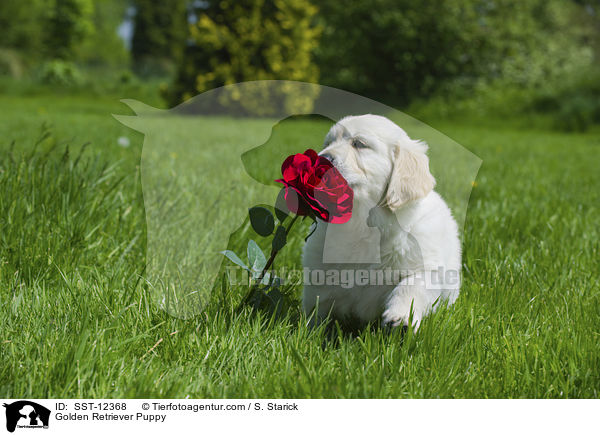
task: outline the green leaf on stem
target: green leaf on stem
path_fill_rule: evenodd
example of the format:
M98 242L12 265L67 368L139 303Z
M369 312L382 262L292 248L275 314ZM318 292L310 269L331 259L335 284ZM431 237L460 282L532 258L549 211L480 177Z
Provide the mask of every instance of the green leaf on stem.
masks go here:
M250 269L233 251L229 250L219 252L222 254L230 260L235 264L250 272L252 271Z
M275 251L279 251L286 245L287 239L286 230L282 225L278 226L273 239L272 244L272 249Z
M252 271L256 272L260 274L264 268L267 262L267 260L263 252L254 240L250 239L248 243L247 248L247 252L249 264Z
M288 210L287 204L285 200L285 189L281 189L277 197L275 205L275 213L281 224L286 219L289 214L285 211Z
M251 224L256 233L264 237L271 235L274 229L274 217L270 210L264 207L257 206L249 209L249 213L250 219Z

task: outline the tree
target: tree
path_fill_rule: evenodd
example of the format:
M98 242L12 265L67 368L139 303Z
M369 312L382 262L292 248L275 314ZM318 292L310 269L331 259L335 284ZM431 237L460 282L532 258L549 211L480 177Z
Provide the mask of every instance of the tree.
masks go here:
M151 0L134 0L135 11L134 24L134 31L131 48L131 52L134 63L134 69L143 73L163 72L169 62L177 63L181 61L182 56L188 35L188 19L187 0L165 0L161 1ZM157 68L159 71L150 71Z
M572 64L575 69L590 59L579 34L580 26L572 18L576 4L562 0L464 0L458 1L436 0L421 1L409 0L351 0L344 2L333 0L323 0L320 4L324 32L316 57L324 83L374 97L385 97L397 103L405 103L416 97L426 97L437 91L441 85L451 82L474 84L481 80L504 80L527 85L532 85L561 73Z
M345 2L324 0L321 5L324 32L317 56L317 61L322 73L324 83L374 97L391 96L398 101L406 101L414 96L429 93L437 82L470 69L474 61L472 53L480 49L475 9L465 6L466 1L458 2L442 0L421 1L407 0L352 0Z
M0 44L3 48L15 49L26 55L30 55L39 54L43 46L43 28L39 23L44 21L46 11L46 7L43 0L33 0L26 2L14 0L3 1L0 7L0 29L2 29L2 41Z
M127 67L129 60L129 53L124 42L121 38L118 33L119 26L123 23L127 10L127 3L122 0L94 0L94 9L92 18L94 27L94 32L93 37L85 39L77 50L77 56L79 60L87 64L98 65L106 65Z
M94 7L93 0L52 0L49 5L46 29L47 33L45 41L46 53L47 57L54 59L71 60L75 57L76 49L81 42L93 32L94 28L92 18Z
M479 14L485 21L485 50L480 57L479 68L484 76L511 85L520 86L524 88L538 88L548 83L552 85L591 65L593 58L593 50L588 40L592 35L592 27L580 19L582 8L575 3L562 0L497 0Z
M221 0L201 3L194 12L197 19L191 30L191 43L178 69L178 76L170 96L170 104L176 104L197 93L229 84L252 80L275 80L279 79L316 82L318 78L318 70L312 61L312 53L317 46L320 29L315 26L316 7L308 0ZM243 101L238 103L248 105L246 109L255 114L268 114L276 108L269 105L278 98L270 93L273 88L258 90L255 101ZM312 104L312 96L296 96L299 104ZM223 100L223 108L236 99L234 92ZM288 96L281 104L290 104L295 96Z

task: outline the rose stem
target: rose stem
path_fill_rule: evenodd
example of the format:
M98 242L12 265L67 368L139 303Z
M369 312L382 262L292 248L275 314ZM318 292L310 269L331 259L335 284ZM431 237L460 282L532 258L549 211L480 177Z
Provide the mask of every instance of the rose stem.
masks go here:
M273 263L276 256L279 251L273 249L272 248L271 253L269 258L258 279L258 284L260 284L266 272L271 266ZM296 221L298 219L299 215L295 215L286 230L286 242L287 240L287 236L289 233L292 227Z
M252 287L248 293L241 302L238 306L237 311L239 312L243 307L250 299L254 293L256 289L261 282L266 272L272 264L278 251L272 249L270 256L257 281ZM292 227L298 218L300 216L295 215L286 230L286 239Z

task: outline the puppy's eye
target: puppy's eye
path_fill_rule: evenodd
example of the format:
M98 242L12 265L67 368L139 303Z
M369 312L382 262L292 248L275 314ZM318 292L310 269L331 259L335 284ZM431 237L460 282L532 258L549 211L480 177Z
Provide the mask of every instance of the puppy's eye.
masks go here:
M352 146L357 149L361 149L368 148L368 147L365 143L365 142L360 139L356 138L354 138L352 142Z

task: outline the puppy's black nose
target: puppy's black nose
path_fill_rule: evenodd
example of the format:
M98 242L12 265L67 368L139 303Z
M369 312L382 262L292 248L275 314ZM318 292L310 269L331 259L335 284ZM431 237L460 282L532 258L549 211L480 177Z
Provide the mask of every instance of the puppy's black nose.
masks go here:
M327 159L333 164L335 160L335 157L328 153L322 153L324 154L320 154L320 156L325 158Z

